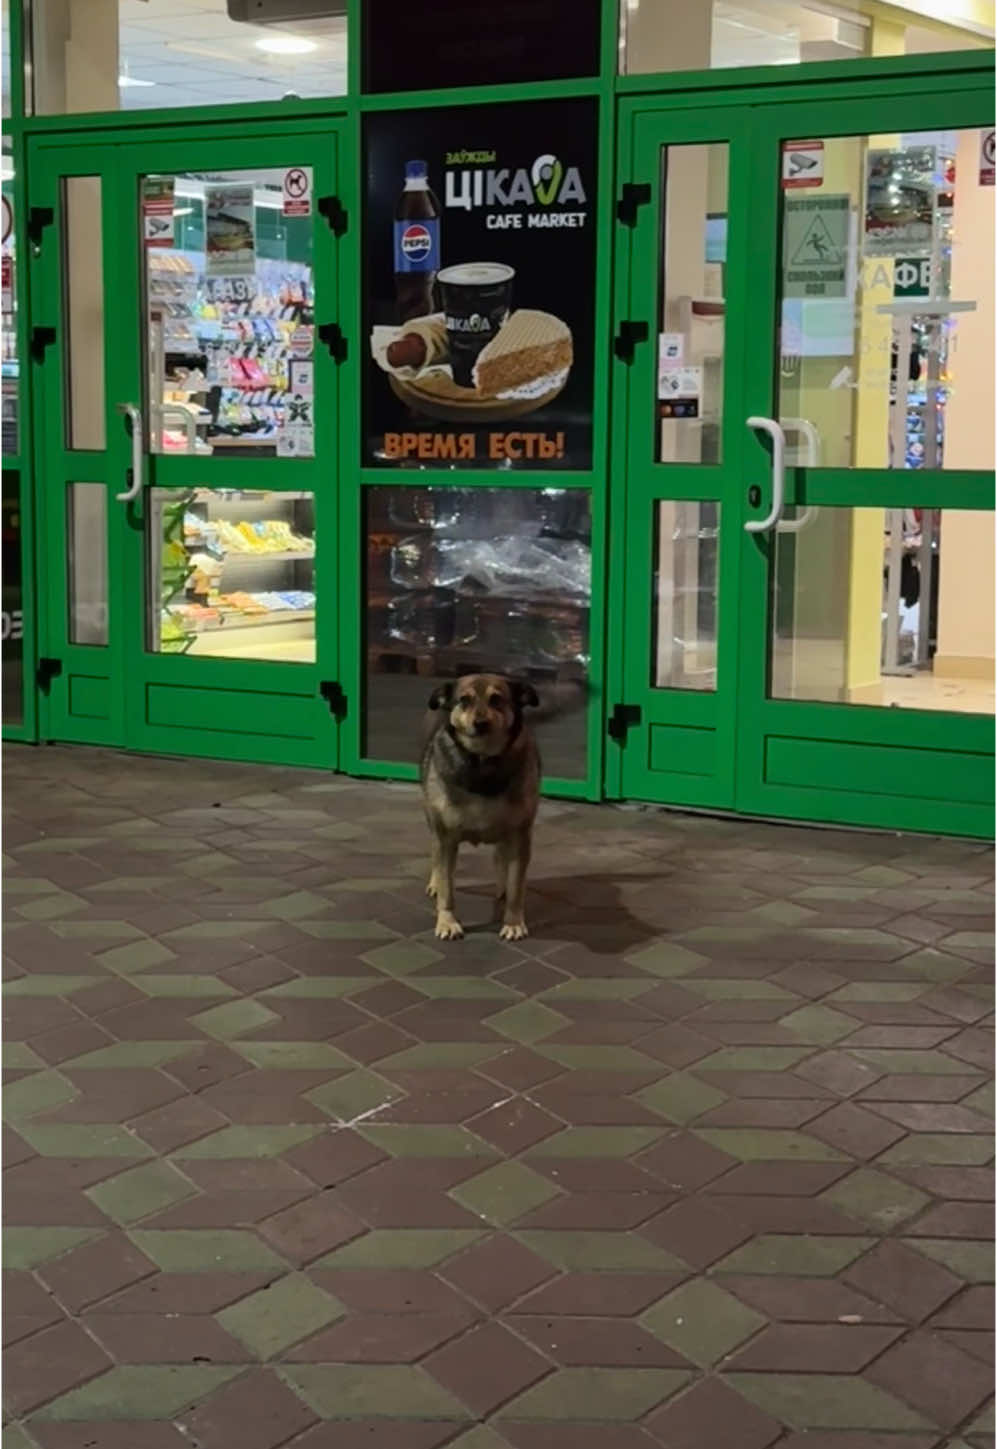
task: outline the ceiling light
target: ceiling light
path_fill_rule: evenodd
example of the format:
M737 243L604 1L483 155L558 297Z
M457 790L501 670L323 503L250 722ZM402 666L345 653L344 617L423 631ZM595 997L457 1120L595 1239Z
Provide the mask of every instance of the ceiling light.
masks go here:
M118 84L120 88L133 87L149 87L154 86L156 82L149 80L141 79L125 74L121 74L118 78Z
M262 36L254 42L256 48L269 53L284 55L293 55L307 53L317 49L317 43L304 37L283 33L275 33Z

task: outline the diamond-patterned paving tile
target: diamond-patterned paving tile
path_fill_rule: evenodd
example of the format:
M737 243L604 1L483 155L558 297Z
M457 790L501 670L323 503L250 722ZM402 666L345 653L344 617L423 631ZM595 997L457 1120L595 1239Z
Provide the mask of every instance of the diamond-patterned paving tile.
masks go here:
M705 1279L695 1279L679 1287L643 1313L639 1320L644 1327L686 1359L704 1368L712 1366L766 1324L763 1317L715 1284Z
M169 1230L136 1228L129 1235L135 1246L163 1271L169 1273L199 1273L208 1261L215 1271L266 1271L285 1267L283 1260L254 1234L244 1230L229 1229L215 1230Z
M650 1416L646 1425L657 1441L674 1449L738 1449L766 1449L781 1434L781 1425L742 1398L718 1378L707 1378L697 1383ZM853 1445L849 1449L863 1449Z
M875 1244L874 1239L867 1237L763 1234L739 1248L715 1265L713 1271L718 1274L783 1274L816 1277L830 1277L839 1274Z
M344 1310L338 1302L303 1275L290 1274L256 1293L222 1310L216 1317L221 1326L243 1344L259 1359L268 1359L323 1328L344 1314Z
M423 1361L423 1366L433 1378L477 1416L484 1417L551 1372L551 1363L502 1325L493 1322L475 1328L436 1351Z
M918 1214L928 1201L928 1197L916 1188L874 1168L861 1168L826 1189L821 1195L821 1200L830 1204L875 1231L886 1233Z
M170 1419L183 1412L212 1390L236 1376L241 1371L237 1366L190 1365L149 1365L117 1366L83 1386L73 1390L48 1404L38 1412L38 1419L64 1421L117 1420L149 1420Z
M459 1421L472 1417L467 1409L419 1365L364 1365L324 1364L320 1365L285 1365L280 1371L281 1378L322 1419L343 1420L377 1417L410 1419L429 1418Z
M130 1170L87 1189L86 1196L103 1212L119 1224L130 1224L159 1211L195 1193L195 1186L170 1164L162 1161L156 1161Z
M897 1433L931 1427L930 1422L907 1404L862 1378L854 1375L811 1373L765 1373L731 1372L724 1378L737 1392L775 1419L800 1430L879 1430Z
M636 1421L677 1392L689 1379L688 1372L677 1369L590 1368L560 1368L506 1405L502 1414L510 1419L628 1421Z
M557 1195L558 1191L550 1182L524 1164L508 1161L487 1170L452 1189L450 1195L458 1202L485 1220L503 1226L514 1221Z

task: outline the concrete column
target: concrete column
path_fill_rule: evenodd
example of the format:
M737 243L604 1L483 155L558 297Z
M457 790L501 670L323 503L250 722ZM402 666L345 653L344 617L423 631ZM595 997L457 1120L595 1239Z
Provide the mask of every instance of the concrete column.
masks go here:
M34 83L35 112L42 115L118 110L119 36L118 0L42 0L36 0L34 9L32 59Z
M623 0L625 11L625 58L621 70L631 74L710 69L713 0Z

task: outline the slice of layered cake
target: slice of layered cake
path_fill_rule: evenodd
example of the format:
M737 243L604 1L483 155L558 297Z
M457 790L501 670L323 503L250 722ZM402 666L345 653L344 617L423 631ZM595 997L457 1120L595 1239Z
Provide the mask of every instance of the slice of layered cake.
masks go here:
M572 333L564 322L552 314L532 309L521 309L512 313L496 335L479 354L472 374L479 395L496 396L512 393L544 379L568 371L573 361Z

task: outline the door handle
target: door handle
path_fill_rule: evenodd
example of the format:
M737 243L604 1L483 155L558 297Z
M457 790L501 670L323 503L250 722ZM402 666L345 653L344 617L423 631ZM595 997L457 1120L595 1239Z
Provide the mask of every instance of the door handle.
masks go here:
M143 449L144 445L143 426L141 411L136 405L129 403L118 403L117 411L130 419L132 430L132 466L129 471L128 486L126 490L115 495L117 501L128 502L138 497L143 487Z
M763 520L751 520L744 523L744 530L753 533L763 533L769 531L778 523L784 506L785 484L785 434L781 425L775 419L757 416L751 416L746 421L747 428L765 432L772 439L772 495L770 513Z

